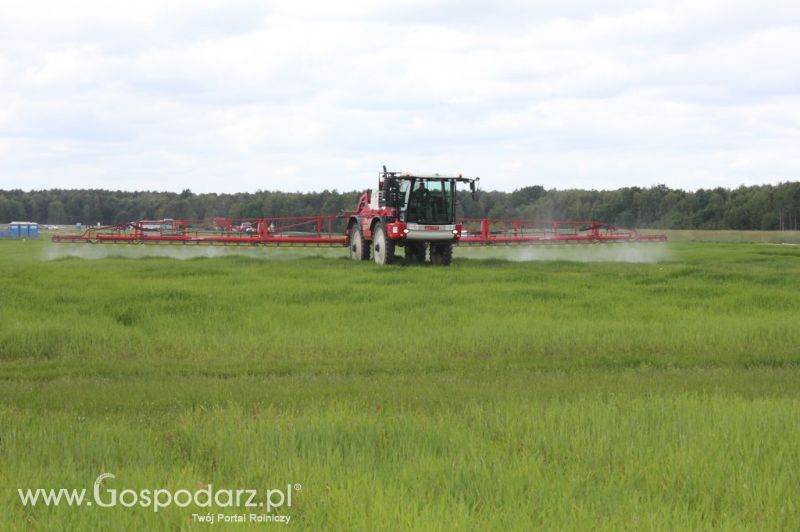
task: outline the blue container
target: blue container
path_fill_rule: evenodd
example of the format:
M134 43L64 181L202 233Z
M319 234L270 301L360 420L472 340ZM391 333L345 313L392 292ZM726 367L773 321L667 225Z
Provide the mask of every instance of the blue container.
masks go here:
M8 226L7 230L3 232L0 232L0 237L4 238L19 239L33 239L38 238L38 224L33 222L11 222Z

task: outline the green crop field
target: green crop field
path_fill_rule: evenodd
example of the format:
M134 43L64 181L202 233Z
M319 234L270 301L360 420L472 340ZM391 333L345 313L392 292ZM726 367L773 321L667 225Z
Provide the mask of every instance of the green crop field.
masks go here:
M456 251L451 268L382 266L343 259L344 251L152 249L3 241L0 252L0 530L222 529L197 520L201 516L266 514L264 507L146 505L141 490L179 491L252 489L291 492L292 502L273 509L272 514L291 516L289 527L314 530L652 529L798 530L800 516L800 246L768 244L675 242L659 245ZM114 473L99 486L106 504L114 493L132 506L22 504L18 489L91 489L101 473ZM260 529L281 524L244 522L231 528Z

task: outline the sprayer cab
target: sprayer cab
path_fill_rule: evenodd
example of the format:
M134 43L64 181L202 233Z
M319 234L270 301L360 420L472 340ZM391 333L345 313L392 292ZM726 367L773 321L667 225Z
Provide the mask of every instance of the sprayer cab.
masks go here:
M476 184L479 178L470 179L463 176L423 175L386 171L385 167L379 175L379 188L372 192L372 201L377 200L377 208L390 208L397 221L407 224L438 225L455 224L456 198L456 183L469 183L473 196L476 191Z
M416 242L423 244L436 242L443 243L454 243L460 238L461 226L456 223L456 189L458 183L469 183L474 196L478 179L465 178L461 175L451 176L437 174L429 175L414 175L409 173L389 172L385 168L379 175L378 188L369 192L369 204L367 209L361 211L363 223L369 220L369 226L373 229L377 220L385 228L388 238L395 241L402 246L405 241Z
M456 223L456 188L458 183L469 183L474 198L479 178L466 178L461 175L415 175L408 173L386 171L385 165L378 177L378 188L363 193L355 212L348 213L349 220L347 234L352 257L356 260L367 260L371 254L376 262L384 264L392 262L396 246L405 248L407 259L418 262L423 261L429 256L434 263L449 264L452 254L452 246L461 236L461 224Z

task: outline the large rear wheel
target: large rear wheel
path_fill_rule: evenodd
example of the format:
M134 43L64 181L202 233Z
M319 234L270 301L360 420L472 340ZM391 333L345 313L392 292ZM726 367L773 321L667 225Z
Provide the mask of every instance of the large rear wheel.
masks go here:
M375 224L373 231L373 243L372 247L374 260L376 264L385 265L393 263L395 256L395 244L386 234L383 224L379 222Z
M431 244L431 252L430 250L431 263L436 266L449 266L452 260L452 244Z
M363 261L364 260L369 260L370 256L370 248L367 244L362 233L359 222L355 222L351 227L350 236L350 255L353 260Z

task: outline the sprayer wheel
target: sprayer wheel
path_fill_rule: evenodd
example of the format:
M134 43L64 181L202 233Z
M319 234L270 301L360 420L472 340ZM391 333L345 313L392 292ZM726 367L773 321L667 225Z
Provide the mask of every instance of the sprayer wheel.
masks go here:
M427 247L425 243L413 242L407 242L405 248L405 254L406 262L410 264L420 264L425 262L427 250Z
M430 251L431 263L436 266L450 266L452 259L452 244L431 244Z
M379 222L375 224L373 231L373 256L376 264L384 265L393 264L395 257L395 244L386 234L386 232L382 223Z
M370 259L370 246L366 243L361 230L360 225L357 221L351 227L349 243L350 251L350 255L353 260L362 261Z

